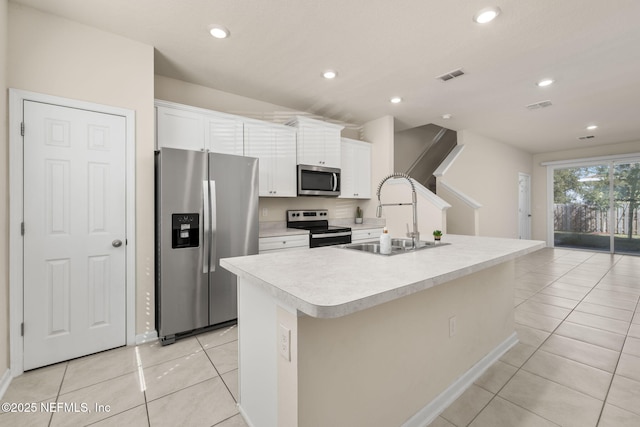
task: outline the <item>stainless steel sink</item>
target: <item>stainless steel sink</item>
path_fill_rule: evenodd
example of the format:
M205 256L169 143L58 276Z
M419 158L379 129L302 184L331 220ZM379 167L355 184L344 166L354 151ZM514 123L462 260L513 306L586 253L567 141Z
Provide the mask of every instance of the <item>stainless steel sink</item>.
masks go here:
M342 246L340 247L347 249L359 250L359 251L382 255L394 255L406 253L429 248L432 248L444 245L448 245L448 243L438 243L423 241L419 241L416 248L412 248L412 239L391 239L391 254L380 254L380 247L379 243L373 242L356 243Z

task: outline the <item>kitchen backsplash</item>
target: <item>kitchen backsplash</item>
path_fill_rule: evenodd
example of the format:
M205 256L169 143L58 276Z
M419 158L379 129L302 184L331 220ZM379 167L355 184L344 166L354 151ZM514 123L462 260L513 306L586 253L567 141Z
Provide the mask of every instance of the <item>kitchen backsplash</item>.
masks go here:
M338 198L316 197L297 197L293 198L260 198L259 203L259 222L272 221L286 221L286 210L319 209L328 209L330 219L352 219L355 217L356 207L359 206L363 209L366 217L370 216L375 217L375 202L371 200L343 199ZM367 208L370 205L373 206L370 213Z

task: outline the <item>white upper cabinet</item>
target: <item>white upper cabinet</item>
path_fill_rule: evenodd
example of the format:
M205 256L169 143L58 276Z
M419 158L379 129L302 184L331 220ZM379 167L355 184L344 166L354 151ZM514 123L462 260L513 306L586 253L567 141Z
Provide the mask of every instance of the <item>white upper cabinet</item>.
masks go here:
M363 141L341 138L341 155L342 159L341 178L341 193L340 198L346 198L367 199L371 198L371 144Z
M156 140L158 149L163 147L196 150L205 150L204 117L201 113L162 106L157 106L156 111L157 115L156 120L157 131L156 132Z
M166 147L192 150L209 151L218 153L240 155L244 155L243 142L243 121L241 117L183 105L156 101L156 123L157 129L156 136L157 148Z
M212 152L237 155L241 156L244 155L243 122L241 119L225 117L221 116L207 115L205 118L205 148L207 148Z
M291 127L254 121L245 121L244 126L245 155L259 159L259 197L296 197L296 131Z
M298 128L297 139L297 164L331 167L336 168L341 168L341 162L340 135L343 126L308 118L301 116L296 116L285 124Z

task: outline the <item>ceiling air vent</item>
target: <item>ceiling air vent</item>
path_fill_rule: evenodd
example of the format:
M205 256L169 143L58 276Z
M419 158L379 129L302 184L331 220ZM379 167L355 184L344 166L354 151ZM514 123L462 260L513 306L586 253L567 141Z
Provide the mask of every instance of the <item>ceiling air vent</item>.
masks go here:
M530 110L534 110L548 107L552 105L551 101L549 100L545 100L547 101L543 101L527 105L526 108Z
M436 77L436 79L438 79L444 82L448 81L455 78L459 77L465 74L462 70L463 69L457 69Z
M580 140L586 140L595 138L595 136L593 135L587 135L585 136L581 136L577 138Z

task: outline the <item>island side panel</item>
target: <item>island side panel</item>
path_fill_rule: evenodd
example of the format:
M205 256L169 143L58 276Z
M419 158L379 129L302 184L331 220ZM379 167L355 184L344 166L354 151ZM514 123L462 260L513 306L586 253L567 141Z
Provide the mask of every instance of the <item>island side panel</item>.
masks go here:
M277 343L276 339L277 323L277 305L275 299L262 288L252 283L241 275L238 279L238 335L239 349L238 360L239 364L238 379L239 394L238 403L239 409L250 427L277 427L277 396L276 391L278 386L277 367Z
M514 334L514 262L510 261L499 265L391 302L340 318L332 319L318 319L305 316L298 319L298 414L300 427L323 425L340 426L380 426L401 425L425 407L457 379ZM449 318L456 316L457 331L453 337L449 337Z

